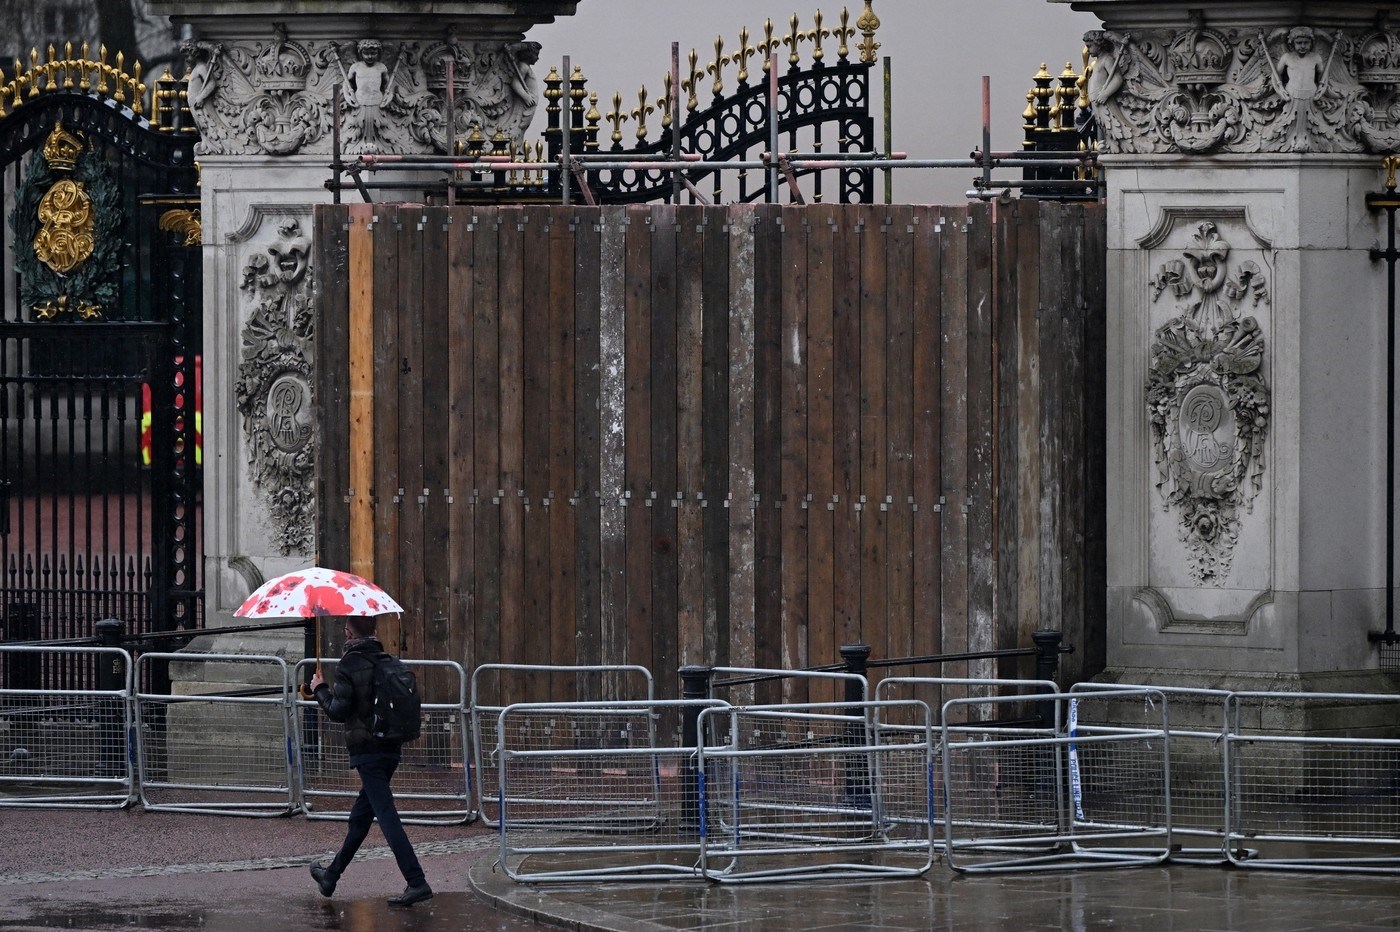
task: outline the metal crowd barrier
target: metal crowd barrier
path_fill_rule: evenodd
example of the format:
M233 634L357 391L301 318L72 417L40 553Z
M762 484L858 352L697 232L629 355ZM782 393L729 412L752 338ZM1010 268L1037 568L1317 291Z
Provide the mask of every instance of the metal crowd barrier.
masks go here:
M940 742L943 755L945 850L948 866L961 872L998 872L1138 865L1165 861L1171 848L1169 741L1164 700L1156 690L1126 688L1083 696L1057 695L1047 700L1055 705L1052 725L1007 728L978 723L981 713L970 714L961 707L979 705L993 707L1025 701L1020 697L961 698L944 704ZM1120 698L1151 698L1162 717L1155 727L1125 727L1109 723L1104 703Z
M220 815L279 816L297 811L294 750L290 720L291 686L285 661L275 656L186 653L145 653L138 658L135 703L137 723L137 758L141 801L146 809ZM154 663L185 664L188 673L180 682L214 687L205 692L166 695L145 691ZM241 684L236 692L228 684Z
M724 706L715 700L658 700L597 703L529 703L510 705L498 713L496 754L499 794L500 862L509 877L521 882L701 878L701 813L697 792L697 749L683 746L659 747L652 724L657 717Z
M478 810L485 824L491 827L499 826L501 786L498 782L500 760L496 757L500 736L497 730L500 713L513 702L522 702L526 691L530 678L549 677L557 681L572 681L576 702L651 702L654 697L653 677L647 668L635 665L552 665L482 664L472 674L470 704L474 773L472 782L477 788ZM609 740L630 745L635 736L627 734L627 729L644 726L646 746L656 745L656 719L630 714L620 721L610 721L600 717L578 719L572 726L586 730L576 738L586 743L596 744L604 740L603 729L621 733L607 736ZM570 817L567 813L547 815L549 800L521 798L517 802L526 804L544 821L591 823L591 816ZM588 729L598 729L599 733L588 733Z
M467 683L464 668L454 661L402 660L414 672L425 695L432 695L435 689L444 689L453 697L451 702L424 702L422 706L422 734L417 741L403 745L400 764L392 780L396 807L405 824L464 824L476 817L467 765ZM293 696L293 702L301 805L308 819L346 819L360 788L359 779L349 767L343 725L329 721L315 701ZM316 660L300 660L294 670L293 682L301 683ZM332 682L338 660L323 660L324 676Z
M736 706L773 705L777 703L753 702L753 684L766 680L803 682L809 692L814 688L822 688L847 701L865 701L869 699L868 679L857 673L740 667L708 667L710 675L710 695Z
M875 700L885 702L918 701L937 711L932 724L934 730L941 733L946 700L953 698L977 699L968 692L979 692L985 695L1012 690L1029 691L1018 695L1020 706L1007 702L994 707L981 706L972 701L952 707L957 711L989 727L993 724L987 721L992 710L1015 714L1016 719L1045 715L1049 728L1054 726L1055 704L1046 698L1061 695L1054 681L1001 678L983 679L964 677L886 677L875 686ZM941 801L944 797L942 743L935 741L932 748L934 763L928 789L921 795L916 793L906 796L907 805L900 805L896 798L886 802L886 818L909 824L927 826L937 850L943 850L947 832ZM922 730L922 724L902 722L892 710L878 716L875 739L880 742L899 740L912 730L916 734ZM995 727L1012 727L1012 723L1000 722ZM956 697L947 696L952 690L964 694ZM966 719L953 725L968 725Z
M1179 842L1174 846L1169 859L1174 862L1220 864L1228 859L1225 837L1225 766L1224 762L1226 701L1231 694L1224 690L1159 686L1151 688L1161 693L1173 714L1169 714L1172 834ZM1071 687L1070 695L1124 688L1113 684L1081 683ZM1214 720L1214 727L1185 727L1180 721L1188 707L1196 713L1193 718ZM1141 704L1141 716L1144 726L1152 726L1157 712L1146 697ZM1180 843L1186 839L1199 840L1197 844Z
M1400 696L1371 694L1254 692L1232 694L1227 701L1224 757L1226 774L1225 843L1230 862L1240 867L1383 873L1400 873L1400 738L1395 737L1400 719ZM1310 732L1306 735L1280 733L1285 726L1294 731L1300 721Z
M16 646L0 646L0 671L20 666L73 670L86 674L74 677L98 688L38 689L0 688L0 808L124 808L134 797L134 778L130 751L132 675L131 657L119 648Z
M827 703L738 708L712 708L701 711L699 733L708 737L699 750L701 823L701 871L711 880L731 882L790 880L819 876L827 879L916 876L930 868L935 853L927 819L921 825L888 817L888 811L907 811L919 799L927 800L932 764L932 723L928 706L921 702L881 703L866 702L855 705ZM875 715L885 714L906 723L897 734L902 740L875 741Z

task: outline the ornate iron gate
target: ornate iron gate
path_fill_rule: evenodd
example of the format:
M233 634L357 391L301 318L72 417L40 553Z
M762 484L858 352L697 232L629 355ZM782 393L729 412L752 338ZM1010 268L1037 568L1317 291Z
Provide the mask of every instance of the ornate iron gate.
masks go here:
M68 48L62 58L53 53L0 88L0 183L7 215L3 252L7 273L0 327L0 641L90 638L99 619L121 618L129 634L202 627L200 398L201 390L201 277L195 136L178 125L161 126L163 104L179 100L177 82L168 74L156 83L151 107L139 74ZM73 671L28 669L23 678L60 686Z

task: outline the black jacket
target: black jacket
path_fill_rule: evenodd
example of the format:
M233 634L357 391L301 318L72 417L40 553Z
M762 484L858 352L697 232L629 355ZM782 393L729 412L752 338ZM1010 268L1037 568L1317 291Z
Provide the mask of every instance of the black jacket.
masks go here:
M370 638L358 642L348 648L338 663L332 685L322 684L315 692L317 702L332 721L344 724L346 746L353 767L357 755L383 753L400 754L400 742L375 738L369 730L373 714L373 673L375 658L384 651L378 639Z

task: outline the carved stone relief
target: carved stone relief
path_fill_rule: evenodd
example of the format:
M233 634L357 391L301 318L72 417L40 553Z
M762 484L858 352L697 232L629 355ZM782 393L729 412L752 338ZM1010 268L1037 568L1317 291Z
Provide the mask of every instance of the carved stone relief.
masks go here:
M342 87L342 145L344 154L446 152L449 118L455 120L455 134L465 139L474 125L489 139L499 131L519 144L531 123L539 100L539 83L532 70L540 49L538 42L460 42L451 34L441 41L386 44L372 37L353 41L295 41L279 28L272 42L220 44L189 40L182 48L188 64L188 104L201 133L200 153L221 155L325 153L331 150L335 86ZM450 96L455 112L448 114Z
M1179 519L1178 536L1187 549L1190 576L1201 585L1224 586L1239 535L1241 508L1248 512L1263 483L1265 441L1270 421L1270 391L1264 370L1265 338L1255 317L1242 315L1252 307L1271 304L1267 281L1258 261L1234 257L1215 220L1199 223L1188 247L1161 265L1149 284L1154 302L1165 299L1174 303L1174 315L1154 333L1147 387L1147 404L1157 468L1157 484L1165 509L1175 511Z
M1331 31L1287 23L1267 30L1212 29L1200 11L1193 11L1189 29L1135 34L1096 29L1084 35L1086 46L1096 59L1084 87L1103 151L1117 153L1392 152L1400 140L1400 38L1382 13L1371 30L1364 32Z
M242 348L236 387L237 407L242 416L252 480L267 500L274 542L283 555L312 553L314 534L314 470L317 445L312 408L313 324L311 297L310 241L294 216L279 219L276 239L248 253L239 282L251 312L242 334Z

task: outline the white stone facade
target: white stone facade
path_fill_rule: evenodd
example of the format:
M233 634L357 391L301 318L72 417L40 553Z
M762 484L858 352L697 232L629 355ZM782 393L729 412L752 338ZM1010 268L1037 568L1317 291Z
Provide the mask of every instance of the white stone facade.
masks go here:
M334 87L340 85L343 97L339 130L344 153L443 152L449 95L462 139L475 123L489 137L499 130L518 140L542 101L532 69L534 47L524 39L530 25L573 13L577 0L512 0L497 2L323 4L256 0L152 0L153 11L167 14L190 34L185 50L191 57L190 108L201 131L200 159L205 261L205 567L207 624L213 629L232 623L232 613L261 581L315 561L314 436L310 370L315 353L310 309L316 269L310 266L313 205L332 200L327 189L334 135ZM299 634L240 646L297 655L302 642ZM453 95L446 94L446 61L453 61Z
M1083 0L1072 5L1097 14L1105 25L1085 37L1100 57L1088 86L1102 134L1109 217L1108 394L1108 662L1116 679L1223 685L1358 683L1379 666L1369 634L1384 627L1386 267L1371 260L1385 217L1368 211L1365 198L1385 182L1379 154L1394 144L1376 116L1391 109L1400 76L1400 40L1382 12L1400 12L1396 3L1136 2L1129 0Z

